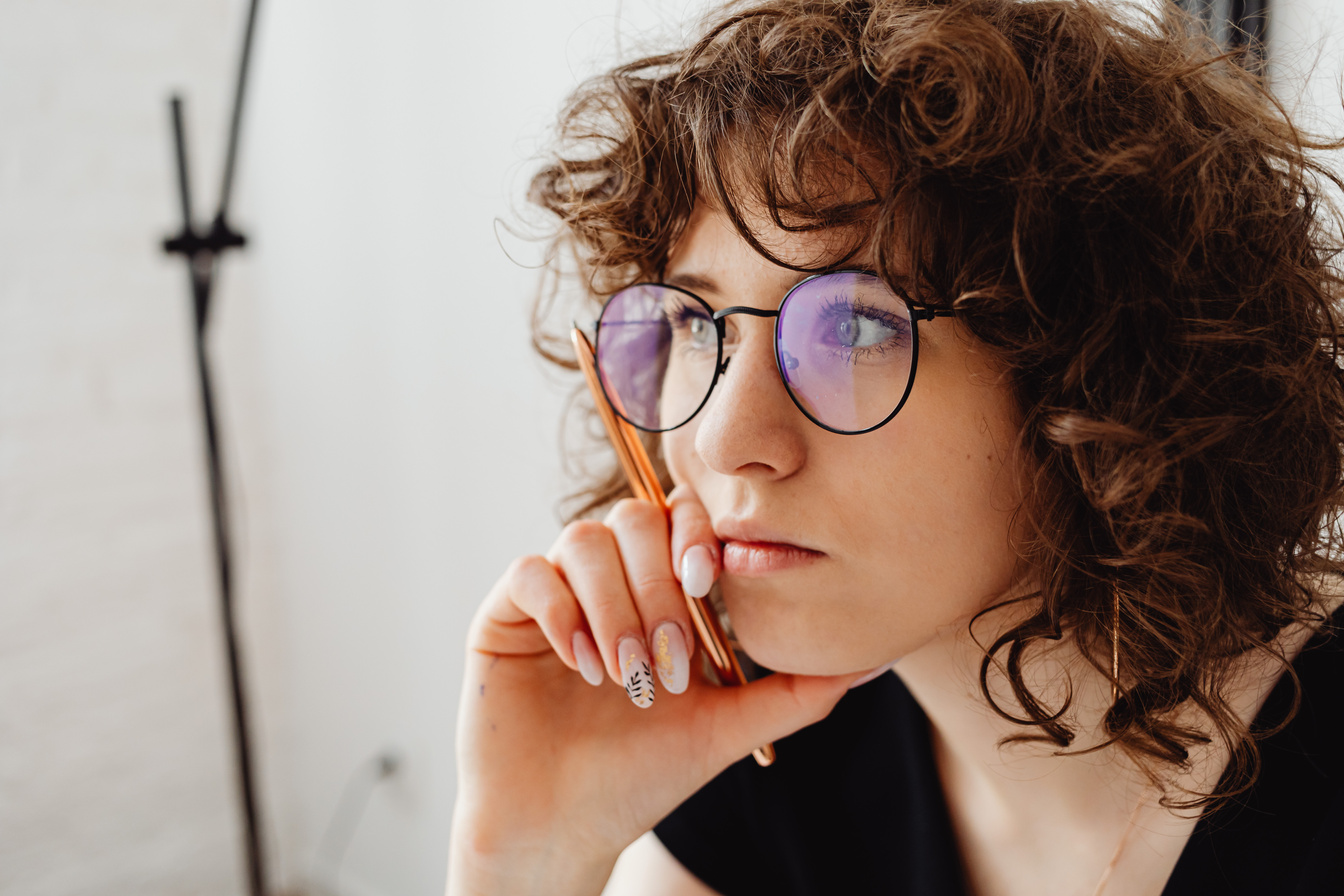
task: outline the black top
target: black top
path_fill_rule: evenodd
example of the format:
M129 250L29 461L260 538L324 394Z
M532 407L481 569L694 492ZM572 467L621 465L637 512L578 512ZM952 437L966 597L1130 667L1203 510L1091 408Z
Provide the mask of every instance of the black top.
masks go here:
M749 757L728 768L659 824L654 833L688 870L723 896L869 894L912 896L965 896L959 856L930 743L927 717L896 675L885 675L847 694L827 718L777 743L778 763L762 769ZM1316 896L1344 894L1344 662L1344 639L1318 634L1293 664L1302 683L1302 707L1286 728L1261 742L1262 769L1253 789L1197 823L1162 896ZM1256 723L1270 725L1286 716L1292 701L1291 683L1285 678L1274 688ZM1343 609L1334 615L1332 628L1344 628Z

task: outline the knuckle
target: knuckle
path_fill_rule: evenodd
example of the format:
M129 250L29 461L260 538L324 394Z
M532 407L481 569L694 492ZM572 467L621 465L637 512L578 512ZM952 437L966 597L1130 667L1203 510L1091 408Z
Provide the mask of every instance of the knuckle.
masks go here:
M632 574L630 583L633 590L641 596L669 596L679 588L669 569L668 571L649 571Z
M683 529L709 529L711 524L707 514L701 507L682 505L674 511L673 517L676 525Z
M546 631L559 630L570 624L571 612L571 603L567 596L552 591L548 591L540 595L535 610L534 618Z
M624 616L622 612L630 607L629 597L615 592L595 591L587 596L584 604L586 613L590 620L596 621Z
M689 515L701 514L705 511L699 499L684 483L674 488L668 497L669 506L679 513Z
M510 565L506 572L506 578L511 581L517 582L533 580L542 575L552 568L550 562L544 557L534 554L516 558Z
M670 505L685 506L698 506L699 500L697 496L688 483L683 482L676 485L668 495L668 501Z
M559 631L574 624L575 608L575 599L549 560L539 555L529 555L514 559L506 576L513 602L518 609L538 623L547 632Z
M578 520L568 524L562 532L560 539L562 543L568 546L581 549L594 547L611 541L612 537L611 533L607 526L597 520Z
M707 540L713 537L712 525L706 513L697 506L693 507L684 504L673 508L672 517L672 530L674 539L687 544Z
M616 503L609 513L608 518L612 525L637 526L645 526L658 523L664 518L661 510L648 502L630 498L624 498Z
M665 531L666 519L662 510L648 502L627 498L614 505L608 516L609 525L613 528L620 528L643 534Z
M555 569L546 558L536 555L528 555L516 559L511 563L503 581L512 601L527 614L535 618L537 607L554 591L549 585L555 578Z

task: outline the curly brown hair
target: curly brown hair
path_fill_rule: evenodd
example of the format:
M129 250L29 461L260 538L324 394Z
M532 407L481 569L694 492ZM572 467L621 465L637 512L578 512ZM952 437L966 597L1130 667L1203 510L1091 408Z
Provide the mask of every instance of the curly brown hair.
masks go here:
M1210 730L1232 750L1231 765L1219 789L1174 804L1196 807L1249 786L1257 771L1256 734L1231 710L1224 693L1233 659L1254 650L1276 656L1275 637L1292 622L1322 623L1312 584L1338 573L1344 404L1336 313L1339 217L1322 192L1340 180L1310 154L1336 144L1312 140L1296 129L1258 80L1196 33L1181 14L1064 0L766 0L731 4L715 14L693 46L626 64L583 85L562 114L557 153L532 182L531 198L562 222L554 246L576 261L590 302L634 281L657 278L697 201L721 207L758 252L787 267L756 240L742 209L763 210L787 232L844 227L885 278L899 270L915 282L917 302L955 309L965 328L1003 361L1023 420L1018 449L1032 471L1018 515L1020 557L1040 585L1027 616L985 648L980 687L997 712L1026 726L1021 739L1071 746L1068 704L1050 707L1023 680L1028 649L1068 636L1108 678L1119 642L1117 696L1103 720L1108 737L1151 771L1181 766ZM570 364L546 324L549 298L538 304L534 341L553 361ZM588 489L582 514L625 494L618 471ZM992 668L1006 676L1022 717L996 704L987 681ZM1177 721L1177 707L1198 709L1202 724Z

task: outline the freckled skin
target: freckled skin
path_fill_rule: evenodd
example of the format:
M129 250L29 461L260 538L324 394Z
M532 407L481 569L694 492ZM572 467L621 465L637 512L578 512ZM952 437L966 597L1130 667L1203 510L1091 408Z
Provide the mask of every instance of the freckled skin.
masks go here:
M786 541L826 553L821 561L759 578L724 574L720 583L738 637L755 660L775 670L811 674L836 674L870 669L906 655L963 622L1012 587L1016 562L1010 535L1010 516L1018 501L1016 467L1007 456L1019 426L1010 392L991 356L948 317L921 324L918 367L911 395L899 414L882 428L864 435L838 435L817 427L796 409L779 379L773 355L772 321L740 318L738 353L707 404L688 425L663 435L663 451L674 481L690 483L717 525L726 518L753 518L784 534ZM667 274L695 274L715 285L702 296L716 308L742 304L773 310L798 274L767 261L742 240L720 212L698 209L668 262ZM814 265L827 249L817 234L784 234L766 227L763 242L787 259ZM846 264L863 267L862 257Z

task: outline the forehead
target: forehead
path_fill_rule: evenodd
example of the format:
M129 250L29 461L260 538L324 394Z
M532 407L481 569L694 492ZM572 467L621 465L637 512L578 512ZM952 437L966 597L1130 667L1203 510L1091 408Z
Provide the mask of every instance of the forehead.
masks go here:
M664 279L674 276L688 277L736 272L755 277L768 277L782 283L795 282L819 271L837 267L870 267L871 257L855 228L836 228L799 232L780 229L762 209L743 212L744 222L750 233L768 255L761 253L737 228L726 212L709 205L698 205L689 218L685 229L669 253Z
M783 293L802 280L817 273L841 268L880 271L884 280L911 296L916 294L908 255L898 247L888 247L885 269L879 266L877 247L867 237L867 227L832 228L801 232L780 229L762 209L742 216L751 233L772 258L758 250L740 232L729 216L718 207L706 204L696 206L682 234L672 248L659 280L705 296L746 289Z

